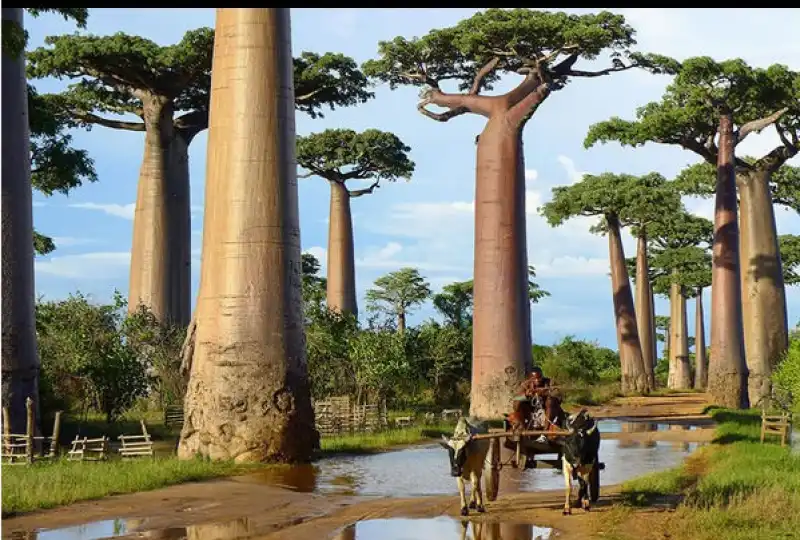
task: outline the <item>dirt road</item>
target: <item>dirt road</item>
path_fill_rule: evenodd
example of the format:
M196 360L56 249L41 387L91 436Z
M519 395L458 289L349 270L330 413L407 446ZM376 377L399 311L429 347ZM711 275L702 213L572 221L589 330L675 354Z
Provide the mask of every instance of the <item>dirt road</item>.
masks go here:
M177 538L183 535L197 540L241 537L304 540L321 540L353 522L370 519L400 517L417 518L443 516L460 517L458 498L453 496L418 497L409 499L330 496L295 492L264 485L228 479L180 485L154 491L110 497L15 517L3 521L3 538L11 537L13 531L57 528L116 518L137 518L137 531L150 531L143 536L154 538ZM590 515L576 509L572 516L561 516L564 500L564 491L504 494L488 506L487 514L469 517L474 521L499 521L534 524L554 528L570 539L592 538L596 531L595 513L608 511L616 500L618 487L604 485L601 499ZM688 394L665 397L620 399L608 406L589 408L596 417L619 418L676 423L701 423L709 420L701 414L708 403L704 394ZM692 437L693 431L670 431L675 440ZM634 438L642 433L632 433Z

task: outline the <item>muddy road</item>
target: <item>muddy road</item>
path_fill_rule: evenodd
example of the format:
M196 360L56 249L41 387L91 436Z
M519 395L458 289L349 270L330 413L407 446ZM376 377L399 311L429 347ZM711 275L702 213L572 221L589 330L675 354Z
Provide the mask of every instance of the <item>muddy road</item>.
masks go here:
M437 445L426 445L377 455L330 458L305 467L271 469L243 477L174 486L160 490L112 497L14 517L3 521L3 538L38 538L42 540L83 540L113 536L215 540L238 538L382 540L427 538L469 540L526 540L556 538L594 538L598 513L606 512L617 499L618 483L638 475L678 465L696 446L711 440L714 429L702 413L707 404L704 394L688 394L665 397L619 399L611 405L590 408L593 415L603 419L601 458L607 465L601 476L601 499L590 514L575 509L572 516L562 516L564 493L562 476L553 470L503 471L499 500L488 504L488 513L461 519L455 481L449 477L446 458Z

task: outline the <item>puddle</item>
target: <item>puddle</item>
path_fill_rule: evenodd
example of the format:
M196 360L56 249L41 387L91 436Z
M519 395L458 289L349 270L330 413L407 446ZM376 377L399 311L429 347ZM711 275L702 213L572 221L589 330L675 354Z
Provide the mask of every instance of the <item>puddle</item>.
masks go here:
M119 519L94 522L77 526L55 529L43 529L31 532L23 531L13 531L8 535L2 537L14 540L91 540L120 537L133 538L143 538L163 540L181 540L189 538L195 540L224 540L248 537L253 531L247 518L240 518L229 522L204 524L156 530L147 530L145 519Z
M246 482L266 483L300 491L328 494L406 497L428 495L447 495L457 493L456 483L449 473L446 453L436 443L385 453L361 456L342 456L323 459L304 467L270 469L239 479ZM690 452L698 447L698 443L669 442L655 441L641 442L608 439L601 441L600 458L607 465L601 476L601 485L616 484L644 474L677 466ZM501 492L545 490L564 488L562 476L551 469L533 469L525 471L512 471L512 484L506 489L506 481L502 480ZM627 432L688 429L688 426L635 422L622 422L610 420L600 420L599 425L602 432Z
M557 538L559 534L552 529L523 524L461 521L445 517L430 519L378 519L359 522L345 528L333 536L332 540L549 540Z

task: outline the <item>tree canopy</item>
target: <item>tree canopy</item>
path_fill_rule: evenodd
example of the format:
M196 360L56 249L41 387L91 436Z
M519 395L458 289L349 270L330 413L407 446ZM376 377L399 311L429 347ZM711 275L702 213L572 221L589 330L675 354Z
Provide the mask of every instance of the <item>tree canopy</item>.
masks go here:
M347 129L330 129L297 139L297 161L299 166L309 171L306 176L318 176L330 181L342 184L352 179L373 181L369 188L349 191L351 198L370 193L380 185L381 180L395 181L400 178L409 178L414 171L415 163L408 158L409 148L394 134L374 129L369 129L360 133Z
M552 200L541 207L540 212L551 226L558 226L571 217L584 216L612 216L619 220L621 226L632 226L637 227L657 220L663 213L665 208L676 207L680 204L680 197L669 186L665 179L659 173L651 173L640 177L626 174L603 173L599 175L585 175L580 182L567 186L558 186L553 188ZM606 220L601 220L590 229L595 233L602 234L606 233Z
M708 163L716 164L718 149L715 139L721 111L732 111L738 128L735 134L735 144L741 143L751 132L758 132L774 123L782 143L757 161L749 163L737 157L737 168L749 170L753 168L775 170L800 149L800 73L792 71L786 66L777 64L764 68L753 68L741 59L729 60L718 62L708 57L693 57L682 62L673 82L667 88L661 101L648 103L636 110L636 120L630 121L615 117L591 126L584 143L586 149L600 142L616 141L624 145L640 146L650 142L678 145L699 155Z
M783 271L784 283L787 285L795 285L800 283L800 235L785 234L778 237Z
M46 45L28 54L28 69L30 77L49 77L76 79L62 95L74 118L87 126L95 124L118 129L144 131L144 123L112 118L106 116L130 114L143 118L144 99L154 96L170 100L175 112L185 112L175 120L175 126L193 135L207 128L211 69L213 51L214 29L200 28L186 33L180 42L174 45L162 46L146 38L119 33L107 36L81 35L48 36L45 41ZM351 58L335 53L320 54L304 52L294 60L295 107L313 117L320 116L323 105L333 109L366 101L374 95L367 90L368 81Z
M386 83L393 89L400 85L427 87L418 108L421 113L435 120L444 121L468 112L489 116L496 102L478 97L482 90L492 90L492 86L504 73L524 74L525 81L505 96L512 102L518 102L522 94L529 94L542 84L550 91L562 88L571 77L596 77L638 66L661 70L676 68L678 64L664 57L630 52L630 47L635 44L634 29L626 23L623 16L604 11L596 14L578 15L521 8L511 9L490 8L447 28L432 30L424 36L410 39L403 37L379 42L379 58L363 63L364 73ZM596 71L585 71L574 68L578 60L593 60L605 51L611 52L611 67ZM446 81L454 81L464 94L445 94L439 85ZM448 108L447 112L437 113L425 108L430 103Z
M2 29L2 52L10 56L15 57L21 53L27 45L28 37L27 31L21 28L9 20L3 20ZM24 8L32 17L37 17L43 13L52 13L59 14L66 20L74 20L79 28L85 28L88 17L88 8L40 8Z

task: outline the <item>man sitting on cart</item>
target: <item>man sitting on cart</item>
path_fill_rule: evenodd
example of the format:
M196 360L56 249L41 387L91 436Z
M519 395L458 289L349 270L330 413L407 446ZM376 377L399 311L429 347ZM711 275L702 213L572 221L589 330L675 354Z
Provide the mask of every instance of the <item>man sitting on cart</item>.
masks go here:
M550 379L544 377L541 368L534 366L529 376L520 384L517 395L514 399L514 407L513 422L518 428L539 430L546 428L546 423L544 405L544 399L549 395L551 384Z

